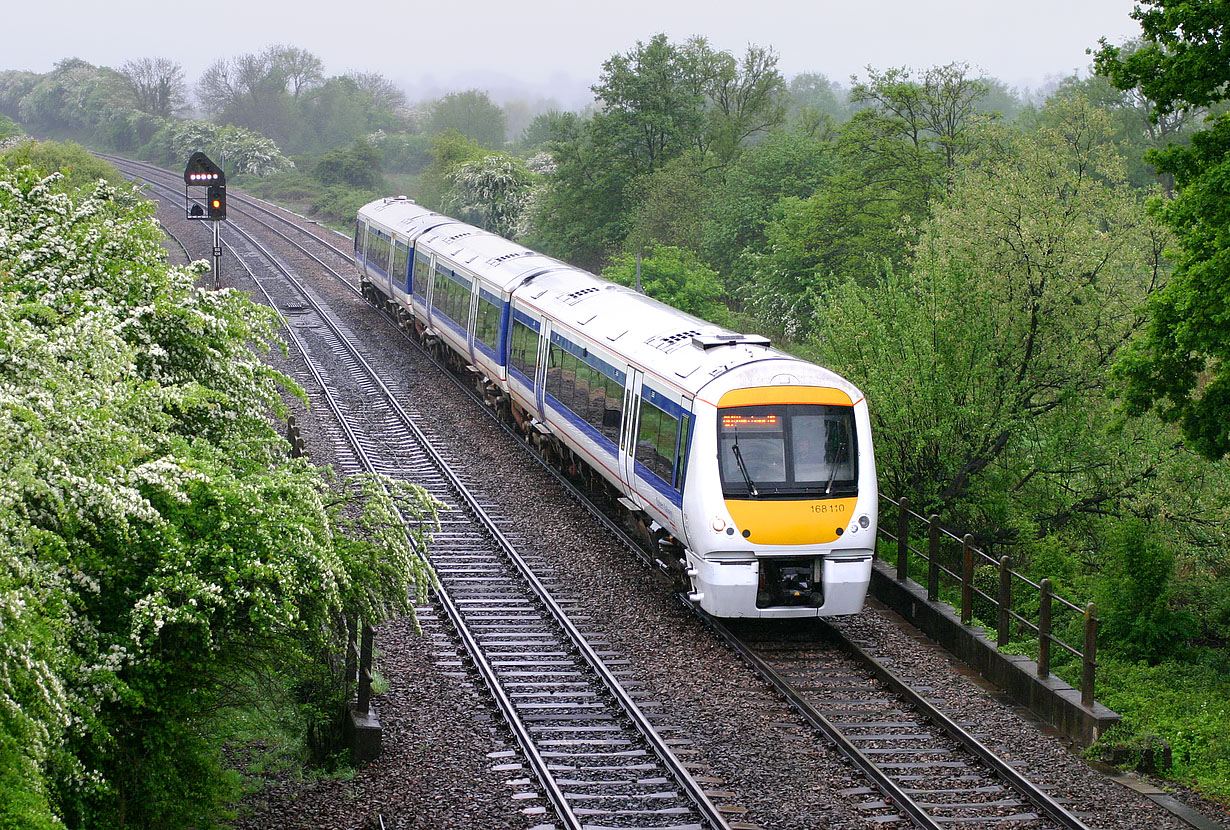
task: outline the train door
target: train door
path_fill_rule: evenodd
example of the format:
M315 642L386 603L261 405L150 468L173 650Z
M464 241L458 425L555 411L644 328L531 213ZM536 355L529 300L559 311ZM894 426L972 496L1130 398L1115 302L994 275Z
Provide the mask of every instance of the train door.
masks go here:
M360 219L356 221L356 225L354 239L354 257L356 265L360 270L366 273L365 249L365 233L367 226L365 222Z
M437 261L435 253L431 253L428 262L427 272L424 276L421 295L423 298L424 312L429 326L434 326L434 322L432 311L432 305L435 288L435 273Z
M635 495L635 437L637 433L643 372L629 366L624 397L620 432L618 457L619 465L619 476L626 486L626 493L640 504Z
M471 281L471 294L467 318L465 322L467 352L469 357L469 362L472 366L476 364L475 355L475 344L476 320L480 302L480 280L475 276Z
M536 369L534 382L535 400L539 419L545 419L545 397L546 375L549 347L551 335L551 324L544 316L539 333L538 350L538 361Z

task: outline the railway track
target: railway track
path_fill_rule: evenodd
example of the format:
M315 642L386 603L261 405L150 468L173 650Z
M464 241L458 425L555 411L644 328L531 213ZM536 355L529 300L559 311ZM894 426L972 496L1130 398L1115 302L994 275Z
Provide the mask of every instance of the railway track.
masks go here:
M723 638L757 673L782 694L809 725L829 740L875 783L875 787L859 787L844 792L878 822L900 821L905 816L916 826L930 830L952 826L1086 829L1082 820L979 742L966 726L950 719L926 695L927 689L910 686L862 645L855 643L821 620L788 632L758 624L729 625L701 613L707 625Z
M912 689L866 651L822 623L792 638L773 637L754 626L729 627L705 616L706 622L810 724L866 774L868 784L845 792L876 825L912 824L924 828L967 826L1085 828L1083 821L983 746L964 725L953 722L925 698L925 690ZM515 685L508 705L536 713L533 728L571 746L584 745L596 750L595 759L637 759L637 763L606 764L624 770L596 768L601 774L622 776L591 779L598 786L580 801L612 807L619 799L603 800L619 782L628 782L652 752L620 756L623 739L607 729L624 716L604 714L595 705L600 692L572 673L581 670L569 658L581 648L543 635L521 614L544 601L504 594L505 583L513 578L513 570L489 570L497 557L491 543L448 526L435 538L443 556L437 561L443 584L467 601L459 605L477 613L475 645L497 648L488 664L492 675L506 674ZM652 558L581 490L531 452L579 501L652 566ZM357 294L357 286L280 230L269 228L322 265ZM661 811L626 812L625 818L639 820L649 815L686 821L673 805ZM244 200L243 210L270 216L289 227L299 227L261 204ZM302 231L345 262L351 253L312 233ZM671 779L657 773L636 778L638 785L652 790ZM482 404L470 385L453 376L459 387ZM583 777L564 777L564 788L579 786ZM663 806L665 791L647 793ZM418 461L397 458L391 468ZM546 755L547 768L562 757Z
M523 556L501 528L501 517L486 508L474 482L465 480L436 446L437 441L418 425L422 416L402 404L360 352L346 326L261 243L245 231L231 225L226 235L242 237L246 250L223 240L273 307L282 312L291 339L308 366L312 403L335 414L343 472L374 472L420 484L443 505L439 530L434 533L428 557L438 578L437 600L532 770L561 828L654 828L692 830L733 827L675 755L669 742L640 707L639 699L577 625L575 603L557 600L529 557Z

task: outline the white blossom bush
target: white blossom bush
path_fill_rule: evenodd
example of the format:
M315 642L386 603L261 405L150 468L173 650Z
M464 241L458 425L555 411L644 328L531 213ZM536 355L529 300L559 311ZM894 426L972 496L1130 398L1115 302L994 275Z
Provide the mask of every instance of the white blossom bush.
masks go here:
M143 150L146 156L168 163L185 162L192 153L199 151L204 152L230 175L249 174L262 177L293 169L293 162L283 155L273 140L246 128L231 126L219 127L207 121L169 121Z
M503 153L494 153L475 161L459 164L445 176L450 187L444 198L443 211L504 237L512 237L532 183L532 175L520 160Z
M328 682L345 617L359 615L374 621L410 610L411 600L429 584L421 534L411 543L396 509L429 524L436 505L418 488L372 479L333 483L303 459L291 459L269 416L284 413L283 393L301 393L292 381L266 366L252 347L277 344L277 314L230 290L208 291L195 285L204 269L168 266L151 205L102 181L86 193L62 192L59 175L0 168L0 470L0 697L0 827L157 827L197 825L225 793L209 722L245 701L234 696L248 675L280 678L279 688L299 694L305 734L325 734L346 690Z

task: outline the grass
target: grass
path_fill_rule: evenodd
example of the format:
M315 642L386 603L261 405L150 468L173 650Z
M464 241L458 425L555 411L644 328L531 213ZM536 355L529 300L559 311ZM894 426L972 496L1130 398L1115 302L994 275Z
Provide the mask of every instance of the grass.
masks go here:
M1167 742L1172 749L1173 767L1160 773L1168 778L1192 787L1208 797L1225 803L1230 801L1230 677L1212 666L1193 662L1170 661L1153 666L1112 659L1101 659L1098 674L1098 700L1123 716L1123 726L1101 743L1145 744L1155 735ZM1103 747L1096 746L1089 751L1097 755Z

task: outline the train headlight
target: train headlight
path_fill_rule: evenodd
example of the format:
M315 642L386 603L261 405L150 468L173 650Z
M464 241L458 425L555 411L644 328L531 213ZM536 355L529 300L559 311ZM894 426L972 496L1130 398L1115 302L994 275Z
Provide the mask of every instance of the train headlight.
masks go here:
M724 519L720 517L716 517L712 520L711 525L712 529L716 532L722 532L726 527L726 523Z
M870 521L868 516L864 514L858 518L858 523L861 527L865 529L869 527Z

